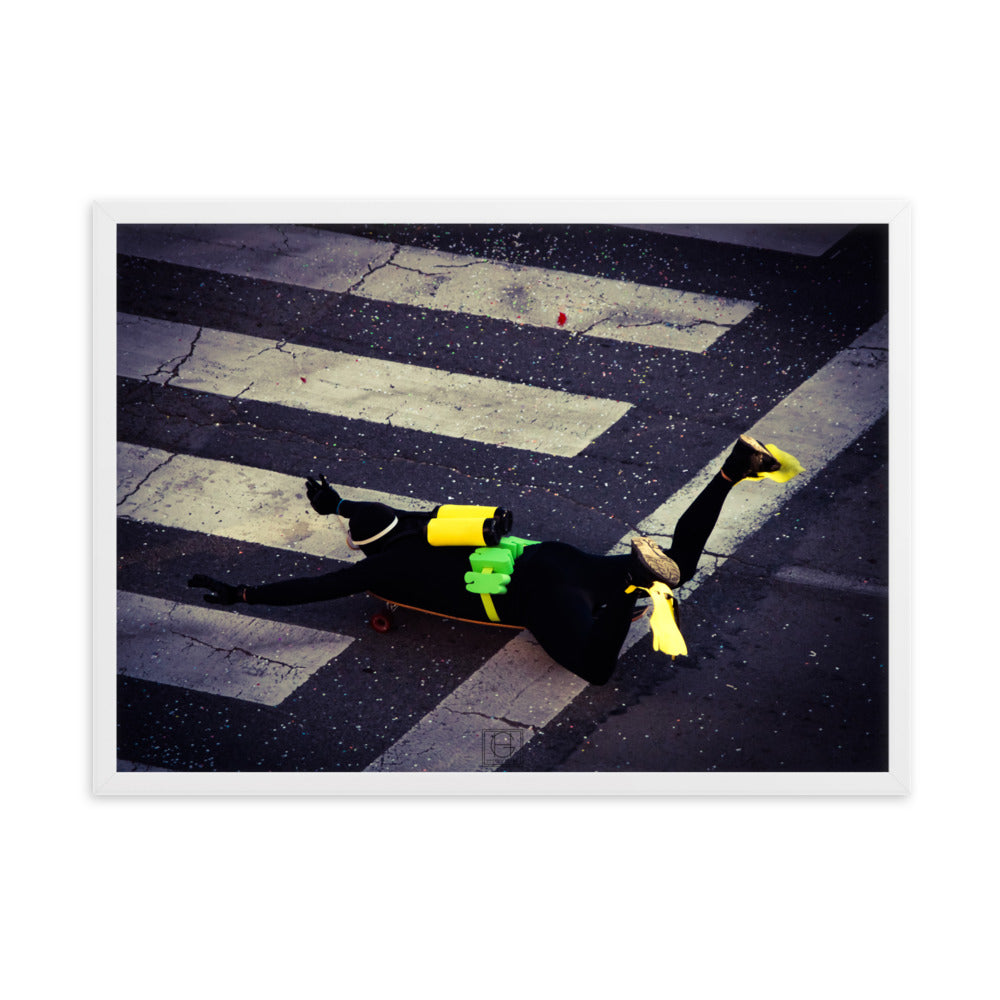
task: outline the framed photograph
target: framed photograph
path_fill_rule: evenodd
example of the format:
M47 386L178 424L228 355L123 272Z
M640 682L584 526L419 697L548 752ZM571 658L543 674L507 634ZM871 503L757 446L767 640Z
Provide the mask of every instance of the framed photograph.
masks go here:
M619 202L100 203L94 206L95 509L94 790L99 794L901 795L909 790L910 207L905 201Z

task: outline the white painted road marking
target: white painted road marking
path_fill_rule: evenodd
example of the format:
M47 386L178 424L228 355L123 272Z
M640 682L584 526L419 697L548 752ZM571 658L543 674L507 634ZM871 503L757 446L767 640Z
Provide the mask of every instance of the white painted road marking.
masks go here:
M364 557L346 546L345 521L335 515L321 516L312 511L306 499L304 477L297 477L244 465L118 442L118 516L151 523L353 563ZM436 504L413 498L393 495L344 484L330 484L355 500L380 502L401 510L430 511Z
M773 443L797 458L807 471L783 486L766 479L746 484L732 493L711 539L711 552L724 558L771 517L788 498L886 412L888 393L888 323L885 317L780 402L747 432L764 443ZM714 475L729 449L638 525L640 533L669 540L679 517Z
M118 674L272 706L280 704L316 671L344 651L354 639L342 635L257 618L216 609L198 607L127 592L118 591Z
M282 404L299 409L565 457L573 457L630 410L628 403L450 372L164 321L118 314L118 375L235 398Z
M757 303L584 275L417 248L295 225L163 225L118 227L118 252L160 261L372 299L484 317L647 345L700 352L752 312Z
M888 396L888 325L884 318L783 400L748 432L758 439L777 444L800 460L806 471L783 486L769 480L740 484L731 495L710 541L713 552L679 595L689 595L787 500L886 412ZM365 769L369 771L461 771L494 770L498 762L483 762L481 749L483 729L520 729L524 744L566 707L588 684L549 660L528 633L520 633ZM692 499L717 472L729 451L728 447L696 477L616 545L612 553L627 551L634 534L668 535ZM622 655L649 632L649 615L633 624L622 648Z

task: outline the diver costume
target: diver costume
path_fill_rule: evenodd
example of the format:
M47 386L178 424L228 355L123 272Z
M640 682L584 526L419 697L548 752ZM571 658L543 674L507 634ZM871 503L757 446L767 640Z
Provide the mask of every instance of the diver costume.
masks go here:
M474 553L492 548L511 529L510 513L500 508L435 509L428 512L401 511L383 504L343 499L322 479L306 481L307 496L317 513L338 515L348 520L350 545L364 552L365 560L323 575L253 586L232 586L197 575L188 584L215 591L204 598L211 603L229 604L298 605L371 592L388 601L470 621L503 623L527 628L550 657L591 684L604 684L610 678L632 621L640 591L657 587L657 580L637 563L635 542L632 555L596 556L567 543L548 541L515 544L512 569L502 587L489 587L489 601L476 591ZM726 463L679 519L669 550L658 550L672 570L659 576L672 587L690 581L729 492L739 480L768 475L783 482L802 469L792 457L743 436ZM465 530L444 522L451 518L466 521ZM471 509L475 516L462 518Z
M488 595L501 622L529 629L550 657L591 683L602 684L609 678L630 625L638 593L626 594L631 556L594 556L566 543L547 541L526 546L516 562L505 592ZM481 595L467 589L464 577L472 572L470 558L478 547L466 546L431 547L420 529L433 516L429 513L416 515L377 504L344 501L345 514L349 512L351 539L358 534L357 516L367 532L371 523L399 521L395 527L366 549L375 548L362 561L324 575L239 588L241 599L250 604L298 605L371 592L389 601L467 620L491 623Z

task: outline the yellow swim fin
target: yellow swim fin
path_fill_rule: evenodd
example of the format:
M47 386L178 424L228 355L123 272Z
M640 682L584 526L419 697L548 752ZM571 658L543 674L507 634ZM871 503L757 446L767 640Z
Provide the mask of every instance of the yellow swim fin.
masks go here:
M805 470L795 457L783 451L773 444L765 444L766 448L780 464L778 469L771 471L763 471L757 475L746 477L751 479L769 478L779 483L785 483Z
M649 588L639 587L628 587L626 593L636 589L647 591L652 599L653 605L650 621L654 651L661 652L672 657L688 654L686 643L677 624L675 608L675 598L671 589L665 584L656 580Z

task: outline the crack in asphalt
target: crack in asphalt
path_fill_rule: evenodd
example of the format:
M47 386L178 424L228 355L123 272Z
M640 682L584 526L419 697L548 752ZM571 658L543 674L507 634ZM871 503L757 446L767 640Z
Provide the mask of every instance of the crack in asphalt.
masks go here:
M139 491L149 478L159 471L177 457L177 453L171 453L167 458L152 469L141 479L131 491L120 499L116 506L119 507L127 501Z
M259 357L271 351L276 351L287 354L294 359L296 356L294 351L284 349L289 342L287 337L276 341L273 345L269 345L256 352L255 357Z
M523 722L495 716L484 713L471 710L459 710L443 704L441 707L455 715L470 716L474 716L482 718L492 722L499 722L511 727L532 732L536 732L535 727Z
M191 358L205 328L199 327L196 331L194 337L186 354L177 356L160 363L156 370L143 376L148 383L168 370L170 373L162 384L166 386L170 385L171 380L179 376L180 368Z
M420 269L397 264L390 261L385 266L391 266L397 269L417 274L435 281L435 287L431 290L430 295L433 296L448 279L447 275L425 272Z
M611 315L597 319L587 327L578 331L569 330L569 332L579 336L587 335L598 326L610 323L616 323L616 329L635 329L659 326L666 327L672 330L681 331L695 330L706 325L728 329L737 324L705 319L700 319L685 323L677 323L666 320L657 320L628 322L628 314L612 313Z
M191 635L177 629L170 629L170 633L181 638L206 647L215 652L222 653L228 658L235 653L243 655L252 660L260 661L266 664L272 664L290 670L301 670L298 666L255 653L237 646L227 647L218 647L207 641Z
M279 226L275 226L274 229L282 238L282 246L278 252L282 252L288 255L291 255L291 251L289 245L289 238L285 231Z
M385 261L377 265L368 264L368 269L364 275L346 289L343 294L357 294L361 287L370 275L392 264L393 260L402 248L402 244L391 244L391 252Z

